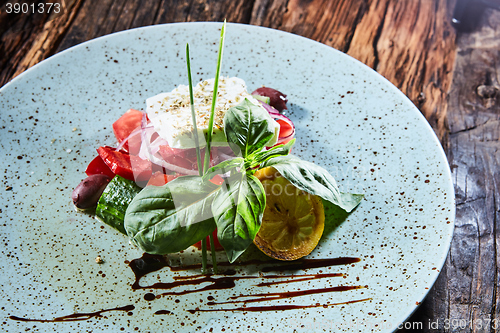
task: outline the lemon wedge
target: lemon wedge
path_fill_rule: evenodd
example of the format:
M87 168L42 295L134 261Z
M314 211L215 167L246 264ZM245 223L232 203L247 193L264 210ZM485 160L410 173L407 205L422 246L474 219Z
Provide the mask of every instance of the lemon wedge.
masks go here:
M261 227L254 240L254 244L263 252L270 257L281 260L295 260L307 255L312 252L317 245L323 233L325 217L323 204L321 198L298 189L271 166L257 171L255 175L261 182L265 190L266 196L266 204Z

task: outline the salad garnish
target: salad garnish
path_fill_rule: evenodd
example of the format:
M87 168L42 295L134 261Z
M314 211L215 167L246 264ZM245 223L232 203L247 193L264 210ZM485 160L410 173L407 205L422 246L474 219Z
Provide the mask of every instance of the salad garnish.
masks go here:
M215 110L216 105L218 96L218 88L219 84L220 70L222 62L223 49L225 38L225 33L226 21L224 21L221 29L221 33L219 45L218 58L216 73L213 92L212 103L209 121L207 136L206 152L204 159L203 172L205 173L209 167L210 155L210 150L213 131Z
M203 168L202 164L198 134L196 115L194 104L194 97L192 81L191 72L190 59L189 48L189 44L186 44L186 61L187 65L188 77L189 85L190 105L192 120L194 139L195 141L196 157L199 174L202 177L204 168ZM207 273L207 251L206 238L201 239L202 261L202 273L205 274ZM214 274L217 274L217 268L215 256L215 251L211 251L212 255L213 268ZM208 145L206 151L210 151ZM212 239L212 235L210 233L209 237Z
M223 114L223 133L228 147L212 147L212 136L216 106L219 97L218 90L226 25L225 21L221 30L216 76L214 81L209 123L203 154L197 126L197 115L190 66L189 44L186 45L190 108L197 163L192 162L191 167L169 167L173 162L191 160L187 157L193 149L182 149L169 147L168 143L156 134L145 113L141 113L140 129L127 131L131 134L122 140L117 151L105 146L98 149L102 161L92 161L94 170L100 162L110 168L99 173L114 176L104 190L97 204L96 217L129 237L131 242L149 254L162 254L180 252L201 240L203 274L207 272L207 236L210 241L214 273L216 273L215 242L211 234L216 230L216 239L226 252L229 262L234 263L256 239L262 224L264 214L276 214L272 216L267 216L265 242L261 241L259 248L272 257L283 260L297 259L296 255L274 255L282 246L293 252L294 244L280 244L282 240L293 239L289 242L302 242L314 231L315 243L300 255L306 255L315 247L323 231L323 227L315 224L325 222L322 200L328 201L350 213L361 201L364 195L340 192L334 178L323 168L289 153L295 143L293 122L268 103L274 104L282 110L286 108L286 95L270 88L256 90L255 98L247 94L239 104L229 107ZM294 189L290 192L284 191L283 198L273 192L272 207L268 206L267 197L279 183ZM125 167L137 162L141 172L124 173L124 178L117 172ZM275 224L285 229L273 231L277 216L290 216L298 220ZM282 210L294 207L288 203L282 206L283 200L295 200L299 206L294 214ZM283 237L288 232L287 227L296 230L293 237ZM263 176L272 171L272 182L266 182ZM148 144L148 154L140 154ZM131 153L138 146L138 156ZM273 251L262 248L269 245ZM273 237L277 237L280 241L273 242ZM118 167L112 164L118 159ZM121 151L126 146L129 152ZM134 143L134 137L140 141ZM159 161L161 156L166 161ZM160 166L163 171L156 171Z

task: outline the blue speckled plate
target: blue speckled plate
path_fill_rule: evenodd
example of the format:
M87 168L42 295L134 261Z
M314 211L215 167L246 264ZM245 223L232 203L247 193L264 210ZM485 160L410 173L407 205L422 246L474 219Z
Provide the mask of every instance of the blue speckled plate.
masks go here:
M75 212L70 197L72 189L83 179L86 165L95 155L98 145L114 144L111 125L127 108L144 108L146 98L186 83L185 44L190 43L193 69L196 79L214 77L220 23L188 23L147 27L115 34L87 42L56 55L25 72L0 90L0 163L3 174L0 200L1 300L0 314L3 332L120 332L198 331L263 332L391 332L413 312L432 286L446 258L454 226L454 194L447 161L438 140L422 115L402 93L374 71L342 53L319 43L287 33L253 26L228 24L222 74L243 77L251 91L264 84L287 93L290 104L288 115L297 125L297 142L293 153L327 168L337 179L343 191L364 192L367 199L349 216L334 215L334 210L327 209L327 231L310 258L356 257L362 260L352 264L284 273L297 274L338 273L342 275L261 287L258 266L235 266L237 274L256 277L238 280L234 288L181 295L169 295L148 302L144 297L148 291L160 295L163 291L149 289L131 290L134 275L126 263L142 254L128 243L126 238L88 216ZM261 306L263 311L226 311L188 312L193 309L216 310L240 307L244 304L209 305L208 300L220 303L232 296L328 288L336 286L360 286L364 288L252 303L248 307ZM198 271L173 272L166 268L142 278L141 285L173 281L174 277L193 275ZM180 265L199 261L199 251L191 249L168 257L172 264ZM80 316L78 321L53 321L58 317L93 312L109 309L99 315ZM283 310L280 305L314 305L319 307ZM246 257L263 259L253 250ZM197 287L188 286L170 290L175 292ZM101 265L94 261L98 255L105 260Z

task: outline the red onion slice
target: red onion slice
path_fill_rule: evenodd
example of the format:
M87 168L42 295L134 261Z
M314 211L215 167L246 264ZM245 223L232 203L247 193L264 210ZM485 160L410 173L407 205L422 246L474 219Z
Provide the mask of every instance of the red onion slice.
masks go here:
M200 173L196 170L188 169L172 164L168 163L160 157L158 153L160 145L168 145L167 141L159 136L151 142L152 137L156 132L153 126L147 124L147 119L145 113L141 122L141 139L142 137L141 147L138 155L140 158L149 160L150 162L160 166L164 168L181 174L188 175L197 175Z
M119 143L116 149L117 151L122 149L127 142L133 137L141 133L144 129L145 128L151 128L154 126L150 125L146 125L146 127L143 127L144 118L146 117L146 113L144 112L143 112L143 118L141 121L141 126L140 126L129 134L126 138ZM142 138L142 133L141 135L141 140ZM147 117L146 120L147 122Z

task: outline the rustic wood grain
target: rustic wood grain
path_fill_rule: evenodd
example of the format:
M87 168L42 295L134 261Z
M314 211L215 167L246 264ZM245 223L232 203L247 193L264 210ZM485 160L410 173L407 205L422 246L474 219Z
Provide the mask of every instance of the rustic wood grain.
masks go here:
M448 154L454 177L457 203L456 236L451 249L449 261L448 280L457 281L456 285L450 285L449 318L467 318L473 323L477 323L481 320L495 320L500 322L498 303L499 293L497 281L498 271L497 247L499 240L497 229L499 211L500 185L500 141L500 106L497 94L498 90L498 74L500 70L500 11L489 11L486 15L485 24L476 32L459 36L458 41L457 69L450 94L449 109L450 136ZM485 94L486 87L491 87L490 92Z
M457 210L455 232L446 264L435 285L422 306L408 322L422 322L427 329L432 322L436 324L436 330L425 329L424 332L497 332L500 328L500 297L498 268L499 264L498 251L500 244L498 232L500 205L500 88L499 84L500 60L500 11L489 10L484 16L483 25L473 32L459 35L457 41L457 55L454 75L449 95L448 112L448 121L450 130L446 148L455 187ZM465 323L467 328L460 328L461 323Z
M420 109L436 132L441 140L446 133L446 97L451 81L455 52L454 37L455 33L450 22L453 5L453 1L381 1L370 1L368 10L361 20L356 29L349 49L347 53L375 69L405 93ZM377 31L372 27L378 27Z
M55 47L66 32L78 10L81 4L82 0L67 0L61 2L63 10L58 14L35 14L31 15L21 14L10 14L6 13L4 5L0 14L0 22L7 22L1 24L0 33L0 52L3 56L0 61L0 86L4 84L30 67L52 55L56 52Z
M421 1L371 0L336 1L313 0L309 1L299 0L280 1L257 0L254 6L251 23L287 31L316 40L345 52L376 70L399 88L417 105L442 140L446 134L446 96L451 83L452 71L455 58L454 30L450 23L454 1L433 0Z
M287 5L286 9L280 29L308 37L345 52L348 50L356 25L366 6L366 1L362 0L343 1L341 0L330 1L318 0L309 1L297 0L290 0Z

